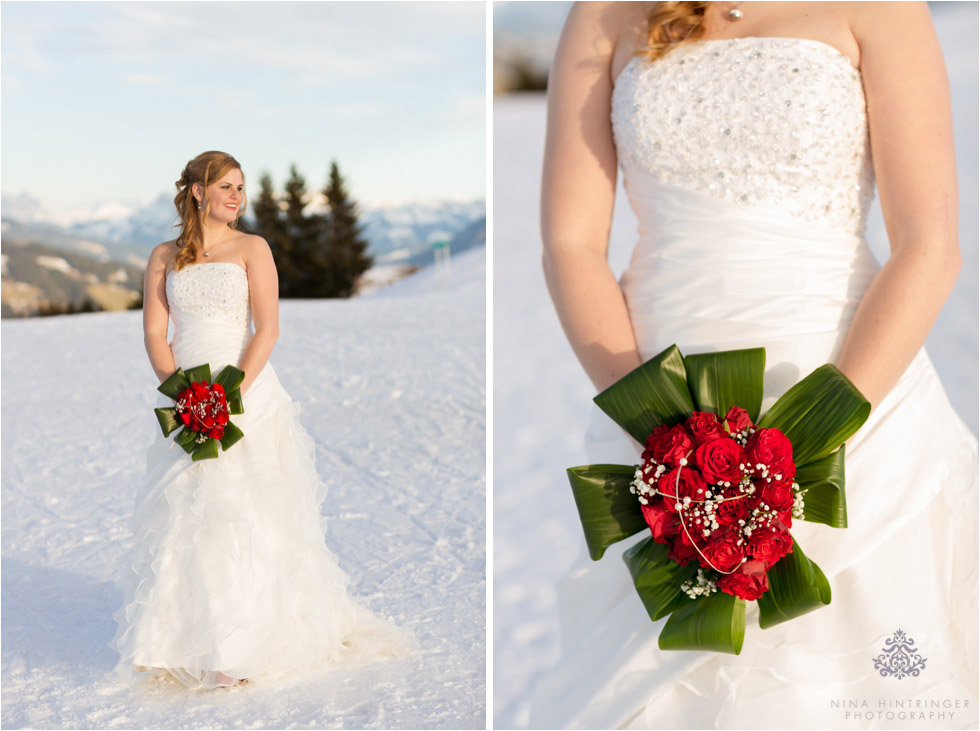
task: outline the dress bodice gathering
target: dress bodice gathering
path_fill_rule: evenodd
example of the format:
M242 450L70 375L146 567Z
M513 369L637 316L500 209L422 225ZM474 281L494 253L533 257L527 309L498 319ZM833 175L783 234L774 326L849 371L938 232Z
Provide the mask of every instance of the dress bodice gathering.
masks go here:
M214 375L226 364L238 366L242 355L253 335L248 278L244 269L233 262L208 262L169 272L166 279L166 290L171 316L175 326L171 347L177 367L190 368L208 361ZM270 370L271 364L267 363L264 370Z

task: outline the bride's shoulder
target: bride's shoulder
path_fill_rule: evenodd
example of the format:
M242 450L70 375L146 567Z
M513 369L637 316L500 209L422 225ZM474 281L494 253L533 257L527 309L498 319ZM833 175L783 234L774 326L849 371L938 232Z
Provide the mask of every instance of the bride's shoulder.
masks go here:
M153 249L151 256L163 256L167 254L176 254L178 247L176 238L159 244Z
M577 2L571 8L565 21L554 64L556 75L576 80L590 86L595 77L605 77L610 89L615 76L613 69L623 65L636 48L648 14L658 4L651 2Z
M268 243L264 237L256 234L242 233L237 242L240 247L244 257L270 248Z
M271 248L265 238L260 235L243 233L238 242L240 253L247 270L255 265L259 265L272 259L272 255Z
M603 38L610 44L610 48L616 45L622 35L632 32L646 17L657 4L656 2L574 2L567 16L565 24L566 31L586 31L590 36Z
M168 270L173 263L178 252L178 247L175 239L158 244L151 252L148 263L148 267L153 265L162 266L164 270Z
M844 17L857 41L874 41L878 35L886 39L891 37L895 31L900 32L906 28L932 27L931 13L927 2L901 0L877 2L845 2L840 4L839 11Z

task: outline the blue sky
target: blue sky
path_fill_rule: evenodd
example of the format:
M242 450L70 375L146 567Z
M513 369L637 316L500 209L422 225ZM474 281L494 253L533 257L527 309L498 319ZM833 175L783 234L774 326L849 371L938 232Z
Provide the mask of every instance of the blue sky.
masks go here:
M30 193L49 205L85 205L108 201L148 201L163 192L171 193L184 163L203 150L220 149L241 161L251 193L257 192L260 172L268 171L279 189L294 162L311 188L323 187L330 160L336 158L356 198L365 202L485 196L485 6L483 2L2 2L2 193Z

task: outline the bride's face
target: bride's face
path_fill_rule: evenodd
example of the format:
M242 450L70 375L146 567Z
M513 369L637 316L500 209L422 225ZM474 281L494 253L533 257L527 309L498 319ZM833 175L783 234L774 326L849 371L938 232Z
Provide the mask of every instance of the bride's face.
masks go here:
M208 218L216 222L227 223L235 220L241 212L244 201L244 193L243 178L241 170L234 168L219 180L208 186L207 191L210 202L210 210L208 210Z

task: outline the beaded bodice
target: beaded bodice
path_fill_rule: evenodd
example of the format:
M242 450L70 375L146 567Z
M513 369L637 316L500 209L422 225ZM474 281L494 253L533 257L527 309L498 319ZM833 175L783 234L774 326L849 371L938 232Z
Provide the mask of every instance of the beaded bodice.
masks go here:
M177 328L181 327L182 320L189 317L203 318L239 326L248 330L251 325L251 314L247 273L241 266L231 262L209 262L187 266L179 271L169 271L166 280L166 292L172 318Z
M860 74L839 50L822 42L800 38L748 37L700 41L678 46L654 62L635 56L618 76L612 98L612 124L620 162L629 187L630 176L650 175L660 182L718 197L737 205L777 207L802 220L853 232L863 232L874 185L864 92Z

